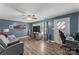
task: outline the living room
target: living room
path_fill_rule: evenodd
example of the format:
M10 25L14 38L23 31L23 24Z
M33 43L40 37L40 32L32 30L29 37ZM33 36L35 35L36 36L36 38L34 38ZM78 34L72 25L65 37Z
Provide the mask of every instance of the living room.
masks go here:
M79 36L78 38L79 34L79 3L0 3L0 10L1 8L0 13L0 55L78 55L79 53L79 46L78 41L79 43Z

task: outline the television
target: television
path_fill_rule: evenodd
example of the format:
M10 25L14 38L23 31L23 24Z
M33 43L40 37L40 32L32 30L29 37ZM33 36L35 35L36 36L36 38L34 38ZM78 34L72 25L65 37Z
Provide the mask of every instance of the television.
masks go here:
M40 32L40 26L33 26L33 32Z

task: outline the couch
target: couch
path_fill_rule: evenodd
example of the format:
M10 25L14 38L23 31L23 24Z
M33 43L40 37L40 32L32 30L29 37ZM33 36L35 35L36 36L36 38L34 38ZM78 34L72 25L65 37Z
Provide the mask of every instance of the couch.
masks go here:
M8 46L5 48L0 45L0 51L1 49L0 54L1 55L22 55L24 50L23 49L23 43L21 42L14 44L10 46Z
M6 44L5 44L7 39L5 39L5 40L1 38L1 35L0 37L0 55L22 55L24 51L24 49L23 44L24 46L23 42L22 42L19 40L14 40L10 42L9 42ZM4 41L5 41L5 42L4 43Z

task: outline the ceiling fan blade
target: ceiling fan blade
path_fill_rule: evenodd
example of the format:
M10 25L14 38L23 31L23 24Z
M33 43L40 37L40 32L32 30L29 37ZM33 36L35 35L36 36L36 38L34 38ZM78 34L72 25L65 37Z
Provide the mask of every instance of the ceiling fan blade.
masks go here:
M24 16L25 12L20 10L16 8L14 8L15 10L23 14Z
M38 19L34 17L34 18L31 19Z
M25 12L24 12L20 10L15 8L17 11L23 14L22 16L23 18L21 19L25 19L28 18L28 17L33 19L37 19L35 15L34 14L32 15L25 15Z
M18 15L20 16L17 16L9 18L10 19L14 19L21 18L21 19L27 16L22 15Z

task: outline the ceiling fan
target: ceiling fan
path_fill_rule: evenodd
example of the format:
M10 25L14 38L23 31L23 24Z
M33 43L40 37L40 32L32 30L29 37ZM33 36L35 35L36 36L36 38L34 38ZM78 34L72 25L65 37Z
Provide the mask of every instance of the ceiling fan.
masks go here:
M22 15L18 17L22 17L22 19L32 20L36 20L37 18L35 14L30 14L26 15L25 13L27 13L18 9L15 10L19 12L23 14Z
M33 14L34 15L25 15L24 20L26 17L27 20L36 19L38 18Z

